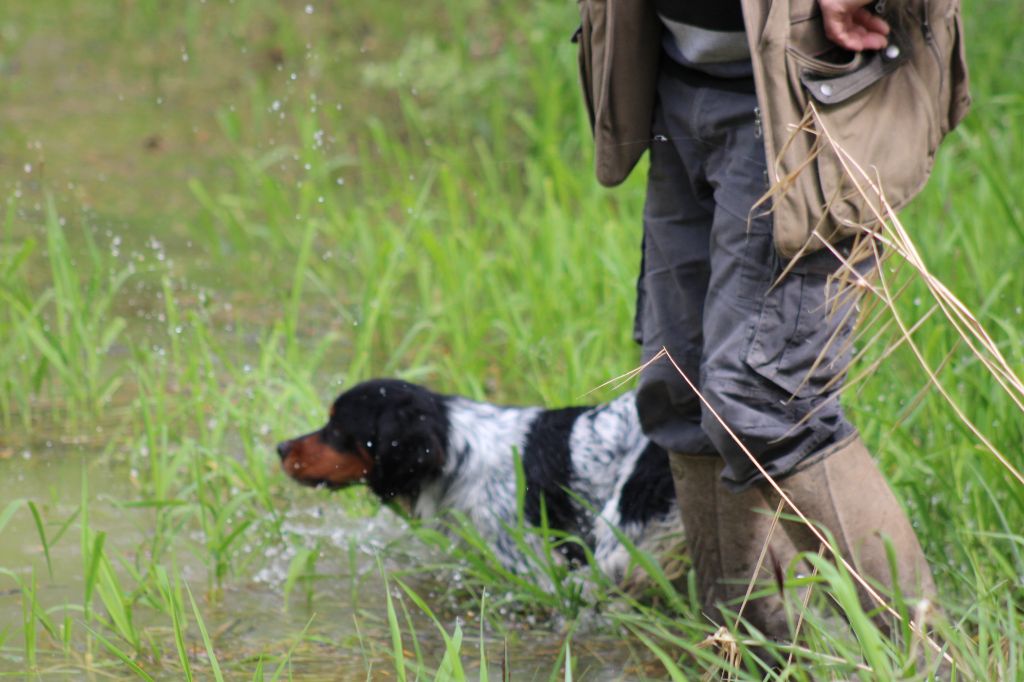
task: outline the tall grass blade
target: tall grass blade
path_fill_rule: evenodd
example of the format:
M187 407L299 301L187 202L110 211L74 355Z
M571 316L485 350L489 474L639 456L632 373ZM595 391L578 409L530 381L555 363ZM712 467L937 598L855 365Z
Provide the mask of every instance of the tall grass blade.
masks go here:
M195 620L200 632L212 670L214 677L217 682L224 682L224 678L210 637L200 611L189 586L185 582L185 589L190 601Z
M564 644L563 658L564 660L564 682L573 682L573 661L571 651L571 637L566 637Z
M1 533L10 520L20 507L27 503L26 499L19 498L9 502L0 513L0 531Z
M381 560L378 555L377 559L378 569L384 582L388 626L390 631L392 651L397 678L401 682L406 682L407 678L405 656L401 632L391 593L390 586Z
M88 611L88 606L91 602L96 587L99 570L103 557L103 548L106 536L105 532L99 531L95 535L87 556L87 568L85 576L84 587L85 592L84 601Z
M176 580L173 586L163 565L155 567L155 585L159 593L164 611L171 619L177 655L182 668L182 673L188 682L192 682L194 678L184 629L183 608L179 587Z
M465 674L461 660L461 651L463 634L459 620L456 621L456 626L451 636L446 630L426 603L418 594L402 581L396 577L395 581L420 610L430 618L444 641L445 645L445 653L438 670L438 677L442 679L465 680Z
M686 682L686 677L676 664L675 660L663 647L658 645L646 635L637 630L631 630L633 636L640 640L657 658L674 682Z
M298 646L306 637L306 635L316 616L315 612L306 623L302 630L295 638L275 672L270 682L276 682L289 666L293 655ZM262 667L262 658L259 665Z
M488 673L488 663L486 651L486 642L484 628L487 616L486 608L487 592L485 591L481 594L479 614L479 665L480 669L479 682L489 682Z
M135 674L139 677L148 682L153 682L154 678L142 668L138 664L132 657L111 642L98 631L86 626L92 635L106 649L117 658Z
M44 552L49 577L52 582L53 579L53 571L49 544L47 540L45 531L41 517L37 508L33 501L29 501L28 506L32 514L35 524Z

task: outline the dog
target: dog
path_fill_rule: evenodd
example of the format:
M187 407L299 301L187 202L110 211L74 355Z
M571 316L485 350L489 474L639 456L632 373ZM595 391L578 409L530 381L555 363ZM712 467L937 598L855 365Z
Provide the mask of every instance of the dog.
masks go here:
M530 562L508 532L518 519L516 456L520 457L525 487L522 515L528 525L541 526L542 512L548 528L577 536L586 545L598 568L617 583L633 577L629 554L618 536L659 558L670 548L682 548L682 533L667 453L642 434L632 392L597 406L554 409L502 406L433 392L421 386L394 379L377 379L362 383L341 394L333 403L327 423L321 429L277 444L282 470L299 483L336 489L363 483L385 503L396 505L414 518L430 519L452 509L462 513L491 545L504 567L522 574L532 571ZM588 553L579 543L567 542L558 547L572 567L588 563Z

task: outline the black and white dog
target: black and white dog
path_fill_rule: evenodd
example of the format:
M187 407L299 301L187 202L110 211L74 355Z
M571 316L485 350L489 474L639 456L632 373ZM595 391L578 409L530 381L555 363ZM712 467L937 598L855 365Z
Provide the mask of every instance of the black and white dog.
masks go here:
M448 510L458 510L472 522L507 568L525 573L530 567L507 531L517 520L515 453L520 455L525 476L525 522L540 526L543 500L548 527L576 535L590 547L599 568L617 582L624 578L630 559L612 526L636 546L657 556L682 546L682 535L667 454L642 434L631 392L599 406L553 409L501 406L433 393L424 387L397 380L381 379L361 383L337 397L325 427L277 445L284 472L302 484L338 488L364 482L382 501L397 504L413 517L432 518ZM565 544L562 550L571 563L585 563L587 555L579 545Z

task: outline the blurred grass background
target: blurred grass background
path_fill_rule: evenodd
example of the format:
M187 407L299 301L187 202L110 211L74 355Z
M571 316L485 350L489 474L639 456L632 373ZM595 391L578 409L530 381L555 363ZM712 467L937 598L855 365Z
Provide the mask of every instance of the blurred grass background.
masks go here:
M226 675L303 674L351 649L351 669L394 674L457 676L452 657L486 670L501 658L452 641L456 614L524 665L521 675L547 677L572 660L578 677L634 679L708 667L679 654L703 635L699 613L634 609L599 626L581 626L581 604L526 591L425 531L418 537L453 554L459 581L416 582L450 610L432 620L413 601L385 607L383 575L440 558L385 548L382 574L367 524L400 525L357 490L337 495L293 489L277 471L271 445L320 422L327 402L341 387L370 376L395 375L477 398L552 405L606 399L610 391L583 394L637 364L631 331L644 173L611 192L592 180L589 133L576 86L573 2L360 2L8 0L0 17L0 473L0 611L0 670L126 670L125 657L151 674L212 676L219 657ZM845 401L908 508L938 578L955 651L974 678L1015 679L1020 675L1024 505L1019 485L976 441L932 388L911 353L900 349ZM941 150L932 182L902 217L933 273L973 308L1018 372L1022 363L1024 227L1024 47L1022 6L985 0L965 8L975 108ZM1020 469L1024 434L1019 410L937 317L914 335L965 412ZM272 638L238 634L238 625L282 609L302 591L317 610L293 609ZM911 281L900 302L900 314L916 321L933 306L923 285ZM449 659L394 648L394 633L433 639ZM816 649L853 662L865 652L821 633ZM329 610L341 581L356 614ZM820 677L841 677L851 670L811 657ZM897 643L885 650L896 671L912 656ZM257 594L232 613L230 595ZM885 349L881 342L860 363L866 369ZM312 539L310 518L330 514ZM203 622L212 622L211 652L206 651ZM347 529L343 538L322 528L333 522ZM357 632L331 630L355 618Z

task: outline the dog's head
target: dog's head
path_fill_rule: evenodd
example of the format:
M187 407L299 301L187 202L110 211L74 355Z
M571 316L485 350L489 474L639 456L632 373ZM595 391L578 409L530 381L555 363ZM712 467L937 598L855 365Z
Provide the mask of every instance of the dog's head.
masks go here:
M422 387L396 380L379 379L360 384L340 395L333 404L327 424L319 430L278 444L277 449L285 472L299 483L336 489L357 483L366 483L385 502L400 496L414 500L422 486L442 473L448 425L442 398Z

